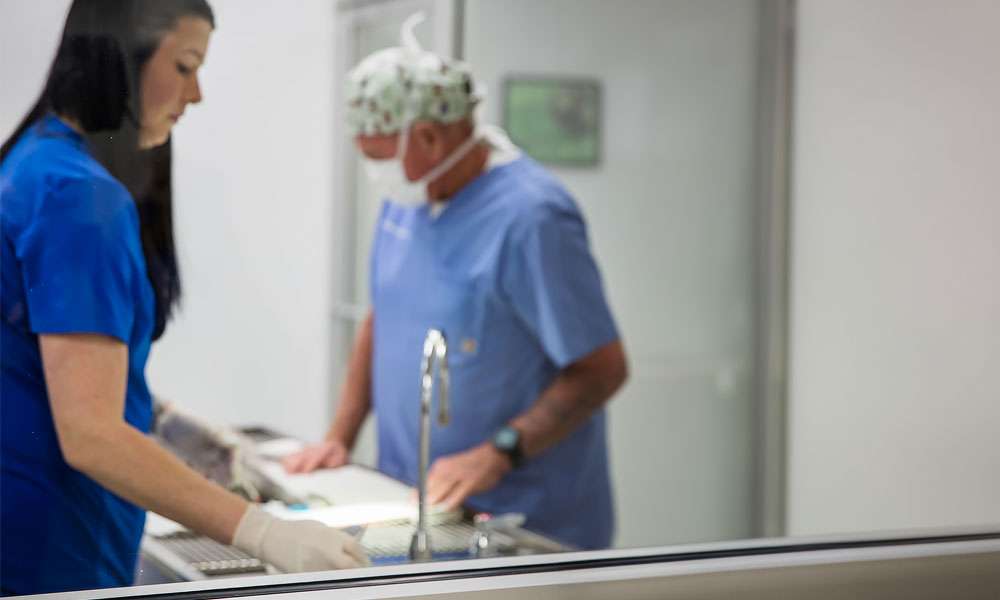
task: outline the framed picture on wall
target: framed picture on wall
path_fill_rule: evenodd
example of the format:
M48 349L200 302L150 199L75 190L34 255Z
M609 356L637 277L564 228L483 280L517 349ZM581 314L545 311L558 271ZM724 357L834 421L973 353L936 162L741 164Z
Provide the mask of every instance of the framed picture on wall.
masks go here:
M601 104L601 84L594 79L528 76L509 76L503 82L503 124L512 141L534 159L550 165L578 167L594 167L600 162L602 109Z

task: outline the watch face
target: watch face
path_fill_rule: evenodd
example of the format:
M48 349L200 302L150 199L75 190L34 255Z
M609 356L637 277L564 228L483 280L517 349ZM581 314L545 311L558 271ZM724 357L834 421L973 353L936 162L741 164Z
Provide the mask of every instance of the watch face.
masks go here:
M500 448L507 450L515 448L517 444L519 435L517 431L510 427L505 427L497 432L494 439L495 444Z

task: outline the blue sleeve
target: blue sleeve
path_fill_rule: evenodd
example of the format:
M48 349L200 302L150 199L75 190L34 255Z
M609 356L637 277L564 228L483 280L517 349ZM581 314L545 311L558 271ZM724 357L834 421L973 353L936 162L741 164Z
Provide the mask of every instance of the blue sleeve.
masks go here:
M547 207L525 215L514 226L506 248L507 257L503 266L501 284L517 315L536 335L549 358L561 369L619 338L616 327L605 297L599 271L589 248L585 223L577 210Z
M21 264L31 330L36 333L90 333L107 335L128 343L135 315L134 284L137 276L143 276L137 214L128 192L118 182L96 179L71 179L54 184L39 205L35 214L16 241L17 251Z

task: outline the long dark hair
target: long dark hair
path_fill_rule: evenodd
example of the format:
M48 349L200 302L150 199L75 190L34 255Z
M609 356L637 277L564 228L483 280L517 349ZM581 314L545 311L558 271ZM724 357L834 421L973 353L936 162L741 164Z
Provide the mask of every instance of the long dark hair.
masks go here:
M173 29L179 18L187 16L202 18L215 27L214 15L206 0L74 0L68 14L60 44L40 97L15 130L0 148L0 161L4 160L16 142L26 130L50 112L75 120L81 126L94 157L129 189L137 205L142 245L149 278L156 295L156 322L153 339L160 338L181 296L181 284L173 231L172 206L172 155L170 142L149 150L139 150L140 105L139 88L141 70L156 50L164 34Z

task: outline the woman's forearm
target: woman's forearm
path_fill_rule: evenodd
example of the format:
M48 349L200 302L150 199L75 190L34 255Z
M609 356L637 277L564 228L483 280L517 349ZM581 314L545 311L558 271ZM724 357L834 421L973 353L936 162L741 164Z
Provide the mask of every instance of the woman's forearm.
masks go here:
M151 510L222 543L230 544L237 526L247 507L247 502L198 474L142 433L125 422L120 421L92 428L90 432L76 441L73 450L66 455L70 464L116 494L144 508Z
M71 465L114 493L144 508L154 511L221 542L229 543L247 506L245 501L202 477L123 419L128 365L127 347L120 341L106 336L89 334L43 334L38 337L54 424L63 458Z

